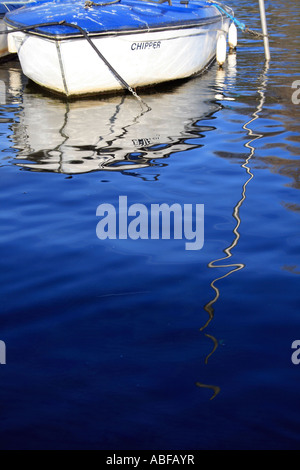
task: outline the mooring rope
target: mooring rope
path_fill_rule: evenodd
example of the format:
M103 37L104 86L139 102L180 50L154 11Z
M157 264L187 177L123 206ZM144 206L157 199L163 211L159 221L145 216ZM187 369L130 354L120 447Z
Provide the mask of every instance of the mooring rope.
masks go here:
M249 34L260 39L265 37L267 36L257 31L252 30L243 23L236 18L223 8L222 5L217 2L213 0L207 0L207 3L209 3L213 5L222 13L223 13L232 20L239 29L245 33Z
M98 7L102 7L112 5L117 4L121 2L121 0L114 0L110 2L104 3L96 3L92 1L88 0L85 3L85 7L86 9L90 8L94 6Z

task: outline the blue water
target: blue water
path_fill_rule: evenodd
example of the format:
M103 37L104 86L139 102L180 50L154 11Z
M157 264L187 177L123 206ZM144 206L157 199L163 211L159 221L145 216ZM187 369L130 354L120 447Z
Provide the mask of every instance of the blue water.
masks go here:
M47 95L26 80L16 59L1 65L0 78L6 85L6 103L1 105L0 166L0 245L1 283L0 339L6 342L7 365L0 365L0 449L86 449L127 450L268 449L299 449L300 429L299 388L300 367L291 362L293 340L300 340L299 284L300 264L299 211L299 105L292 104L292 83L299 78L299 2L267 1L273 61L265 68L261 42L241 36L237 55L232 55L223 72L214 65L204 76L182 83L169 85L141 94L152 110L144 114L133 97L123 96L67 103ZM129 203L205 204L205 245L201 251L185 251L183 240L98 240L96 209L102 203L118 204L119 196L127 196ZM246 1L232 2L240 19L254 29L259 28L256 1L251 8Z

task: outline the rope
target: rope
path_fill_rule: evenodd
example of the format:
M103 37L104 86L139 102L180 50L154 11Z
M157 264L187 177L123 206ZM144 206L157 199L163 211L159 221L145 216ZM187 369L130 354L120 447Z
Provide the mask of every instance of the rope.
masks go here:
M121 0L115 0L111 2L105 3L96 3L90 0L87 0L85 4L85 8L87 9L93 7L91 6L102 7L116 4L121 2ZM141 0L141 1L153 3L159 5L168 2L169 6L172 6L172 0L157 0L159 1L151 0Z
M103 55L91 39L88 34L84 29L77 25L70 23L65 22L61 23L65 26L74 28L81 32L81 33L100 58L105 64L109 69L115 77L121 84L124 88L128 90L133 96L141 102L143 102L143 101L138 95L113 67L110 63Z
M269 35L265 35L259 32L252 30L247 27L246 28L244 32L248 34L258 38L261 39L266 38L264 37L269 37Z
M15 29L11 32L23 32L30 31L36 29L45 27L58 26L65 26L73 28L78 30L87 41L97 54L101 60L102 60L112 73L122 86L130 92L140 103L145 105L148 109L148 106L142 99L125 80L121 76L105 57L103 55L96 46L91 39L88 34L84 29L79 26L72 23L69 23L63 20L61 22L43 23L21 28ZM0 31L0 35L7 34L11 31Z
M263 38L268 36L258 32L250 29L243 23L236 18L224 9L220 4L213 0L207 0L207 3L211 3L212 4L222 13L223 13L233 21L237 27L245 33L246 33L258 38Z
M159 1L151 0L141 0L141 1L153 3L159 5L166 3L170 4L169 5L169 6L173 6L172 4L172 0L157 0Z
M87 0L85 4L85 8L87 9L92 7L93 6L102 7L116 4L121 2L121 0L115 0L111 2L105 3L96 3L92 1L88 0Z

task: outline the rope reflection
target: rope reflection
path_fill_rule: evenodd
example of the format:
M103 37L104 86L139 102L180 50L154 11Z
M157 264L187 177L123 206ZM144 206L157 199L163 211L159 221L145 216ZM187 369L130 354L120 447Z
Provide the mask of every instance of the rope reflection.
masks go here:
M243 127L247 134L251 139L244 145L249 151L249 155L241 166L245 170L248 177L242 187L242 191L241 198L233 209L233 217L236 223L233 230L234 238L232 242L228 247L224 249L225 256L221 258L212 261L208 264L208 268L213 269L230 269L229 271L213 280L210 285L215 293L213 299L206 304L204 308L208 315L208 319L204 326L200 328L201 333L206 330L214 318L215 312L215 305L220 297L220 290L218 286L219 282L224 279L245 268L245 264L241 263L226 263L226 261L232 258L234 249L238 244L240 237L239 231L241 224L240 210L246 198L247 187L254 176L251 170L250 165L251 161L255 154L254 142L263 137L263 135L254 132L249 126L259 119L259 115L263 108L265 101L265 92L267 84L267 74L269 67L267 63L261 78L261 85L258 91L261 98L258 106L251 118ZM205 337L212 341L213 345L213 349L205 358L206 365L210 359L219 347L219 341L213 336L205 333ZM205 385L198 382L197 385L202 388L209 388L214 390L214 394L211 398L212 401L221 391L220 387L209 385Z

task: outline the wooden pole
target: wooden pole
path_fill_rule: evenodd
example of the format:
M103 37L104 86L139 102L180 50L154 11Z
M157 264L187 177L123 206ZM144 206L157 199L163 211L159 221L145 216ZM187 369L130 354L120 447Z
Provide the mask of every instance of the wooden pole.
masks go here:
M264 0L259 0L260 13L261 19L262 29L264 36L264 41L265 55L266 61L270 61L271 58L270 51L269 43L268 32L266 17L265 6Z

